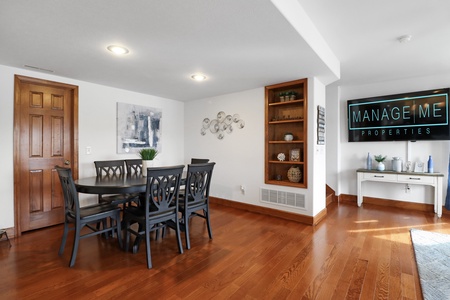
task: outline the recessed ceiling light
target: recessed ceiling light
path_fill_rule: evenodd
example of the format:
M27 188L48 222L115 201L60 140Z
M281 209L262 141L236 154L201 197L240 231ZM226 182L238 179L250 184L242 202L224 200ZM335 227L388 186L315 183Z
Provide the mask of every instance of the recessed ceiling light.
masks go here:
M194 80L198 81L202 81L206 80L206 76L202 74L194 74L190 76L192 77L191 78Z
M107 47L107 49L117 55L124 55L129 53L129 50L127 48L120 46L115 45L111 45Z
M397 38L397 40L401 43L407 43L411 40L412 36L410 35L404 35Z

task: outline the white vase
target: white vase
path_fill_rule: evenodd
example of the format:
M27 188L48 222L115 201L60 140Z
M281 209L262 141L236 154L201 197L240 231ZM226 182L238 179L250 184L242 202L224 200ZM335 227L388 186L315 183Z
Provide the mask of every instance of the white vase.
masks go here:
M377 166L377 170L380 171L384 171L385 170L385 166L383 162L379 162Z
M153 167L154 162L152 161L154 160L142 160L142 174L145 178L147 175L147 168L152 167Z

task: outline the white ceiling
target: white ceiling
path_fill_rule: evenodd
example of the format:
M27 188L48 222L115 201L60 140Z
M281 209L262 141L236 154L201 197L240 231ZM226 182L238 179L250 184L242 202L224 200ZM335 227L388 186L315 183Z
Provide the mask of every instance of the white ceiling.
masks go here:
M182 101L186 101L246 90L276 83L312 76L324 78L325 83L330 83L330 69L272 2L283 2L279 0L131 0L126 1L110 0L18 0L12 1L0 0L0 64L20 68L26 65L53 71L52 74ZM450 0L384 0L372 1L350 0L297 0L341 64L340 84L352 85L450 72ZM105 49L110 44L125 45L131 52L125 57L114 56ZM190 80L190 74L203 72L209 78L201 83ZM396 39L403 34L412 34L412 41L402 45Z

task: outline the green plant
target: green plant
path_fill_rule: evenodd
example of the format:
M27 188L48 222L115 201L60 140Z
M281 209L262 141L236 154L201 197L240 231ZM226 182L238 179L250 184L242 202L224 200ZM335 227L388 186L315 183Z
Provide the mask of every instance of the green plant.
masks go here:
M141 149L139 152L139 154L143 161L144 160L152 160L158 155L158 151L156 149L150 148L144 148L146 149Z
M388 156L379 155L375 155L374 158L378 163L379 161L379 163L384 161L387 157Z

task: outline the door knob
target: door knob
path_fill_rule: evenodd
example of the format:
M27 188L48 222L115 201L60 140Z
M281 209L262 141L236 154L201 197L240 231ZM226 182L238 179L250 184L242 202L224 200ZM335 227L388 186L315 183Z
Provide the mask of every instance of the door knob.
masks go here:
M65 160L64 163L66 165L70 165L70 161L69 160Z

